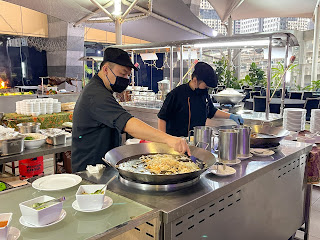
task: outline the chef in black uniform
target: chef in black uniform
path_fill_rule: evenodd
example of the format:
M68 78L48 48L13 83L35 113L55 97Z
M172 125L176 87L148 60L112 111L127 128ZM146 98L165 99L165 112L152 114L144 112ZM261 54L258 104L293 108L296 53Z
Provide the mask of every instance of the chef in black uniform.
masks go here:
M183 153L187 152L190 156L190 150L185 140L179 137L171 136L148 125L134 117L123 108L116 100L113 95L113 91L120 93L126 89L129 84L129 79L132 68L136 70L138 69L133 65L129 56L126 52L120 49L110 47L105 50L104 55L104 59L97 74L91 78L90 82L85 86L78 99L74 110L73 117L72 146L72 171L75 172L85 170L87 165L104 164L102 157L104 157L105 153L114 148L119 146L121 142L121 133L126 132L134 137L155 142L165 143L179 152Z
M238 124L242 124L243 120L241 116L229 113L219 110L214 107L211 99L208 93L208 86L213 88L217 86L217 77L212 67L208 64L204 62L198 62L195 66L194 72L192 74L192 80L187 83L177 87L168 93L162 107L158 114L158 129L174 136L188 136L188 132L196 126L204 126L207 118L211 118L214 117L234 120Z

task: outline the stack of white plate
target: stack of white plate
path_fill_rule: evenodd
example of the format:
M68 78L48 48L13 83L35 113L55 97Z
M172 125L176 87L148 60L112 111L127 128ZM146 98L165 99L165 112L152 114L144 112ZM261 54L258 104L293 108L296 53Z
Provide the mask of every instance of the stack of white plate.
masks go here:
M310 127L310 131L313 133L320 132L320 109L313 109L311 110Z
M60 113L61 111L61 102L53 102L53 112L56 113Z
M306 109L292 108L287 108L285 109L284 110L283 121L283 125L286 130L293 131L301 131L305 130L306 118Z

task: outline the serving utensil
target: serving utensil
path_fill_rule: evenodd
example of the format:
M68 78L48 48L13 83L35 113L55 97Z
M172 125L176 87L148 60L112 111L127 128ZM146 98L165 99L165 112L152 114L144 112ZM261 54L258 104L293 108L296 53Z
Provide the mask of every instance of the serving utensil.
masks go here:
M100 194L104 188L106 188L109 183L114 180L117 176L115 175L110 179L109 179L105 185L99 190L97 190L92 194Z
M66 198L63 195L62 197L55 199L50 200L45 202L39 203L35 203L32 205L32 209L33 208L36 210L38 210L42 208L46 207L52 203L58 202L62 202L65 201Z

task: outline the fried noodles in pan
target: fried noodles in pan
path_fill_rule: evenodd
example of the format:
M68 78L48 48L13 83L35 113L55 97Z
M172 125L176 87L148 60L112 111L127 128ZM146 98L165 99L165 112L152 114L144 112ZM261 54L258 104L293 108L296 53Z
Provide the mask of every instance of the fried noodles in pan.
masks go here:
M148 174L167 175L180 174L193 172L201 170L199 166L196 163L192 162L190 158L184 155L159 154L153 154L151 155L143 155L138 158L140 159L123 162L118 165L119 168L127 171L134 172L144 173Z

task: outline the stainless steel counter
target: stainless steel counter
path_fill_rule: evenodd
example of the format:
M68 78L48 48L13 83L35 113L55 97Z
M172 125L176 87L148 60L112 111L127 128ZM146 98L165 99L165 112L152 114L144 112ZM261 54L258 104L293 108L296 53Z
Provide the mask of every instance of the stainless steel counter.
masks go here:
M208 171L202 174L199 182L192 186L184 189L172 192L148 192L127 187L118 181L113 181L108 188L112 191L154 209L163 211L164 239L200 239L206 236L210 239L277 239L281 240L289 238L304 222L304 209L306 190L306 185L304 178L306 155L311 149L311 145L289 141L281 141L281 150L272 157L266 158L260 158L254 157L249 160L245 160L233 167L238 171L235 175L223 178L215 176ZM111 177L109 168L106 173L96 178L85 172L81 173L81 176L93 182L104 183Z
M61 153L63 152L70 151L71 149L71 139L66 142L66 144L54 146L53 145L45 144L41 147L36 149L26 149L21 153L12 155L4 156L0 156L0 164L15 161L41 156L51 154Z
M124 108L134 116L145 122L150 125L156 128L158 127L158 119L157 114L159 111L159 109L153 108L148 108L131 106L123 105ZM245 124L250 125L260 124L263 122L270 124L274 126L282 126L282 117L278 114L274 114L270 113L269 116L269 120L266 120L265 113L255 112L253 112L249 114L239 114L243 117ZM211 119L207 119L206 125L214 127L230 125L236 125L234 121L229 119L225 119L213 118Z

